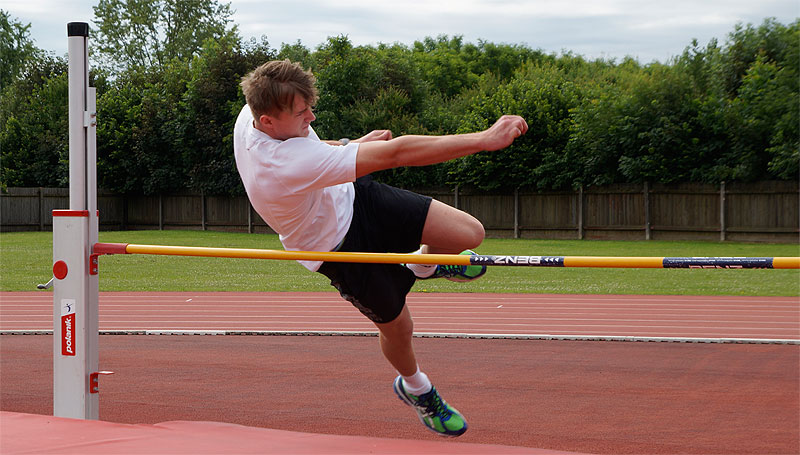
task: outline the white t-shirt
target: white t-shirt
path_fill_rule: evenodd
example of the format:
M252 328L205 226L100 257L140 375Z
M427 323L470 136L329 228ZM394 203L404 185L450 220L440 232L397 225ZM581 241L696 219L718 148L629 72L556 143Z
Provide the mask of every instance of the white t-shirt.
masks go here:
M354 189L353 184L356 178L356 157L359 145L353 142L345 146L332 146L322 142L310 126L308 138L298 137L282 141L274 139L254 127L252 114L249 106L245 105L238 116L234 130L234 149L236 165L251 203L256 211L279 236L285 250L314 251L331 251L341 242L350 226L353 214ZM318 261L298 261L311 271L316 271L322 263Z

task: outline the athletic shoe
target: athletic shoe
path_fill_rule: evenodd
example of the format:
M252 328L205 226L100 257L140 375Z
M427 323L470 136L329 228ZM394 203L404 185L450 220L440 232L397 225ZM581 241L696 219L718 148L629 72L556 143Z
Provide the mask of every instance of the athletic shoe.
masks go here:
M437 265L435 271L431 276L419 279L445 278L451 281L460 282L466 282L475 280L482 276L486 273L486 266L482 265L471 265L467 266L461 265ZM476 253L470 250L466 250L459 254L464 255L476 255Z
M441 436L457 437L464 433L467 429L467 423L463 416L454 408L448 405L440 396L434 387L428 392L419 396L406 392L403 386L402 376L398 376L394 382L393 387L396 394L403 402L410 406L417 412L419 419L428 429Z

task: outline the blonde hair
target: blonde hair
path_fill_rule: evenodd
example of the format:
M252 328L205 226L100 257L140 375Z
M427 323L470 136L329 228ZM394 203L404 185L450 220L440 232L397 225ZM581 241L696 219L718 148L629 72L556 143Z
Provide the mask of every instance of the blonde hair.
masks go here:
M261 65L246 76L242 78L241 85L247 103L256 119L263 114L270 115L278 112L292 109L295 95L301 95L310 106L316 103L318 96L313 75L310 71L306 71L297 63L293 63L288 60L281 61L270 61Z

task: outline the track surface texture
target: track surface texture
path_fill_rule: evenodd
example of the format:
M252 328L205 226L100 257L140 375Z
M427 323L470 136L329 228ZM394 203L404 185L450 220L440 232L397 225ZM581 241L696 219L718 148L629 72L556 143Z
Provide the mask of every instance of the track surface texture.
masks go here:
M471 294L413 293L407 298L418 333L518 336L547 335L566 337L657 337L752 340L792 340L800 343L800 300L796 297L659 296L605 295ZM375 326L334 292L310 293L100 293L100 331L206 331L210 330L256 332L264 331L376 333ZM47 292L35 293L9 293L0 293L0 330L52 330L52 294Z
M479 294L412 294L408 301L419 332L443 334L523 335L544 334L681 338L783 340L777 344L589 341L533 339L420 338L415 341L421 365L445 398L469 418L470 429L458 442L520 446L589 453L708 453L795 454L800 452L800 346L783 342L800 339L800 301L796 298L493 295ZM179 420L199 420L314 433L428 440L440 440L422 428L415 415L394 396L390 385L395 373L381 356L375 336L213 336L191 335L103 335L100 339L100 368L116 374L100 378L101 420L122 423L155 423ZM273 331L374 332L356 311L334 294L280 294L102 293L100 303L100 331L142 333L149 330L232 331L266 333ZM37 414L52 414L52 335L4 335L0 337L0 410ZM52 327L52 293L1 293L0 298L0 330L46 330Z

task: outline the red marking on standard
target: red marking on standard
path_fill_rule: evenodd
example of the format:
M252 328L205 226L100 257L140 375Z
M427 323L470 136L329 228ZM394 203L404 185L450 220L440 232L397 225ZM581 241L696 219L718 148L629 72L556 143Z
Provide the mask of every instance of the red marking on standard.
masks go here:
M88 210L53 210L52 215L54 217L88 217L89 213Z
M68 272L68 265L62 260L58 260L60 261L55 262L53 266L53 274L56 279L63 280L67 276Z
M127 243L94 243L92 251L96 254L127 254L126 249L128 245Z
M111 371L100 371L96 372L90 374L90 393L94 394L99 393L99 375L110 375L115 373Z

